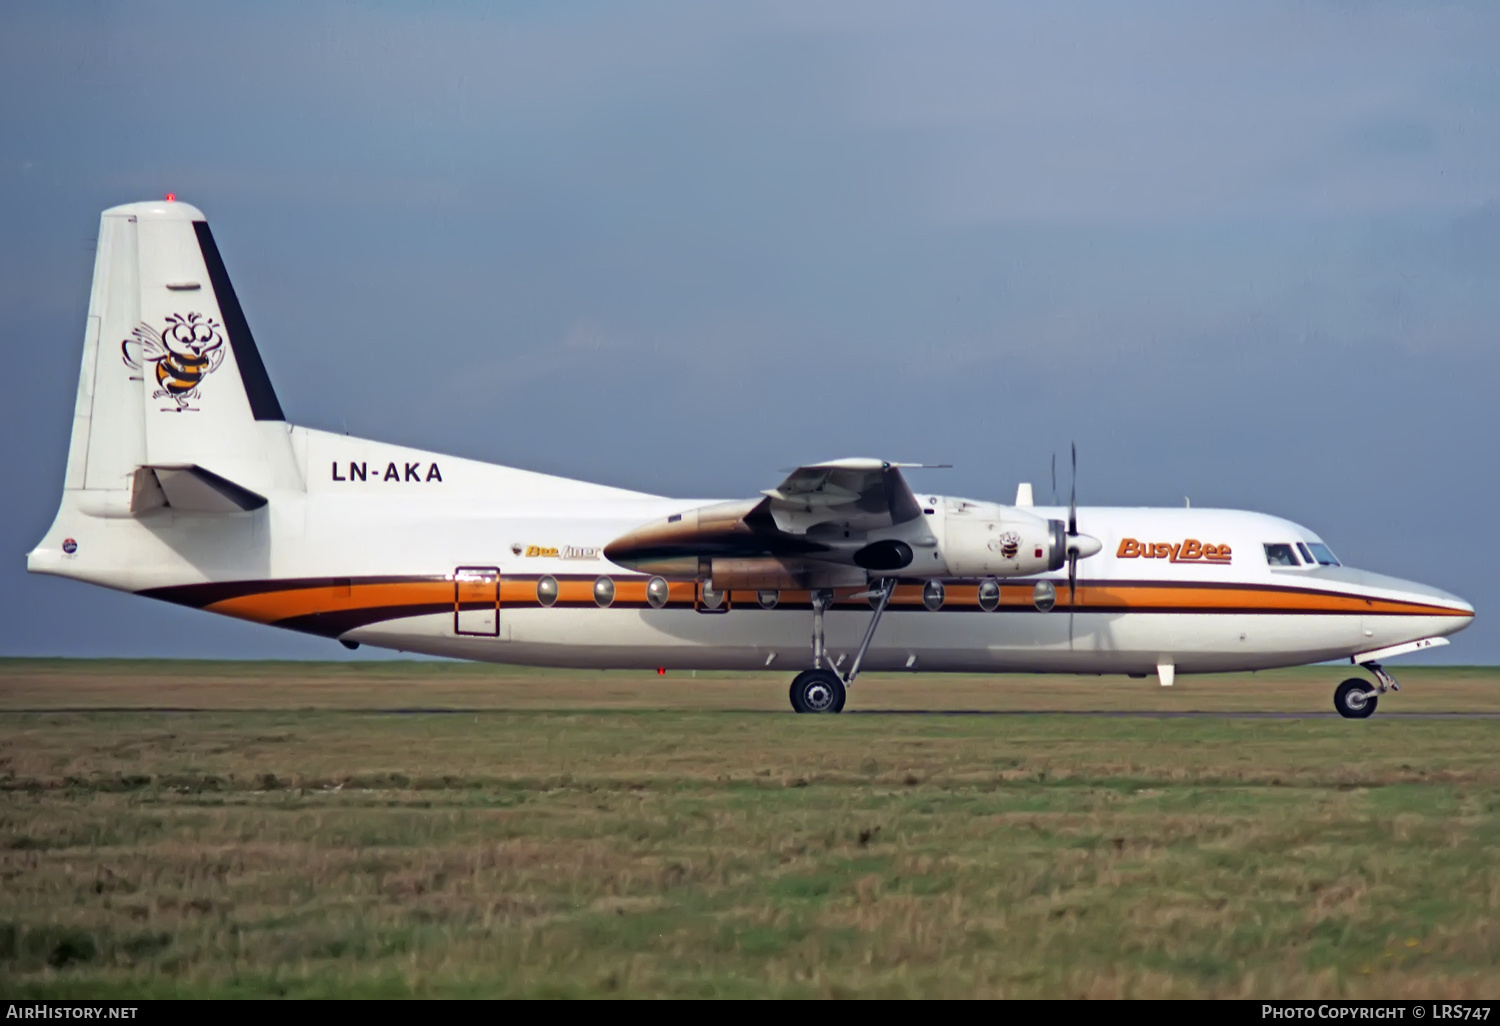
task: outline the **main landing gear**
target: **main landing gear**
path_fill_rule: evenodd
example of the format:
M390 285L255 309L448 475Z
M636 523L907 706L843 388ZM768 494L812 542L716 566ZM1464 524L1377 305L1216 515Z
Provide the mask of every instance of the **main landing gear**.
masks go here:
M798 674L791 683L790 698L792 708L798 713L836 713L843 710L847 697L847 686L832 669L810 669Z
M836 664L828 661L825 650L824 616L833 599L831 591L815 591L812 596L813 614L813 668L799 673L791 683L790 698L792 707L796 713L837 713L843 710L847 697L847 690L856 678L882 616L895 590L896 579L884 579L865 595L875 600L873 615L846 675L841 674Z
M1368 718L1376 709L1378 696L1389 691L1400 691L1399 683L1378 663L1372 662L1363 664L1377 679L1373 686L1361 678L1349 678L1336 687L1334 698L1334 709L1344 718Z

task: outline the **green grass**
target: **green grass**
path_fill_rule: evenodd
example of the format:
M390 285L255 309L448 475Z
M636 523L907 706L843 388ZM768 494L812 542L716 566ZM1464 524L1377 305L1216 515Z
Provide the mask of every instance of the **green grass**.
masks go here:
M0 765L0 991L11 997L150 996L1014 996L1493 997L1500 989L1500 719L1404 719L1379 713L1369 721L1011 715L797 717L753 710L786 702L782 677L655 678L413 664L347 668L132 664L45 664L1 662ZM965 701L1006 708L1076 694L1092 701L1238 706L1248 696L1323 709L1340 669L1326 667L1252 686L1226 679L1198 690L1053 679L956 683ZM1456 706L1493 708L1494 671L1420 671L1390 708L1423 690ZM863 680L850 704L915 707L942 678ZM22 708L194 704L200 712L14 711ZM340 691L349 706L452 706L468 713L384 715L335 706ZM299 708L296 681L312 681L316 708Z
M433 661L304 662L266 661L0 659L0 711L55 708L329 709L342 710L412 708L539 710L620 709L786 711L789 673L670 672L579 671ZM1155 679L1056 675L868 674L861 676L850 698L850 710L1025 711L1130 710L1139 711L1332 711L1331 696L1337 681L1363 673L1345 664L1251 673L1178 676L1175 687L1161 689ZM1405 690L1381 700L1381 713L1476 711L1500 713L1500 667L1396 667Z

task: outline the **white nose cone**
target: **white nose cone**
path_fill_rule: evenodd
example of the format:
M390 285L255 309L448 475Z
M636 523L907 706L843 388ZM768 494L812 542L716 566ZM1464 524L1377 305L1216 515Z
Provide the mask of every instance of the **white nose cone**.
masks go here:
M1066 550L1078 558L1087 558L1100 552L1103 544L1096 538L1083 534L1079 534L1067 537Z

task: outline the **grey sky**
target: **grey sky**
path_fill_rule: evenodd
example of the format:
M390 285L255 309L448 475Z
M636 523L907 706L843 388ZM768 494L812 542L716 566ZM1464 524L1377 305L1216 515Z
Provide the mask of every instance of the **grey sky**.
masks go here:
M1485 3L783 4L242 5L54 4L0 7L0 183L11 198L0 240L0 309L10 356L0 415L0 466L9 484L0 536L1 654L343 655L341 647L26 574L23 557L49 523L59 494L98 214L104 206L173 192L207 211L285 409L295 422L673 495L751 495L793 463L855 454L956 463L922 477L936 490L1008 500L1018 479L1046 485L1049 455L1078 439L1085 503L1221 505L1263 509L1310 525L1350 563L1443 586L1476 603L1480 615L1442 660L1499 662L1495 460L1500 242L1500 8Z

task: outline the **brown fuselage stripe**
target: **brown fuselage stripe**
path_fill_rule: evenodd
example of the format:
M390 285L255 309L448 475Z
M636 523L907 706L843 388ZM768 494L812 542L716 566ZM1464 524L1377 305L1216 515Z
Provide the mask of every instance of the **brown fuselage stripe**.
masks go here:
M316 578L216 583L149 589L140 594L243 619L331 637L372 623L412 616L498 606L502 608L539 608L535 586L542 575L507 576L496 584L433 575L408 577ZM1374 598L1305 588L1216 582L1079 581L1073 610L1096 613L1439 616L1468 617L1473 613L1448 606ZM595 608L593 575L557 575L559 597L551 608ZM1034 581L1000 583L1000 603L995 612L1037 612L1032 600ZM613 608L648 609L645 577L616 578ZM942 611L982 612L975 583L946 584ZM692 582L671 582L666 609L698 609L697 588ZM898 584L890 610L924 610L921 584ZM811 610L810 591L781 591L775 610ZM727 605L730 610L762 610L756 590L732 590ZM834 608L870 608L865 598L851 598L860 589L838 589ZM1065 583L1059 584L1055 611L1070 609Z

